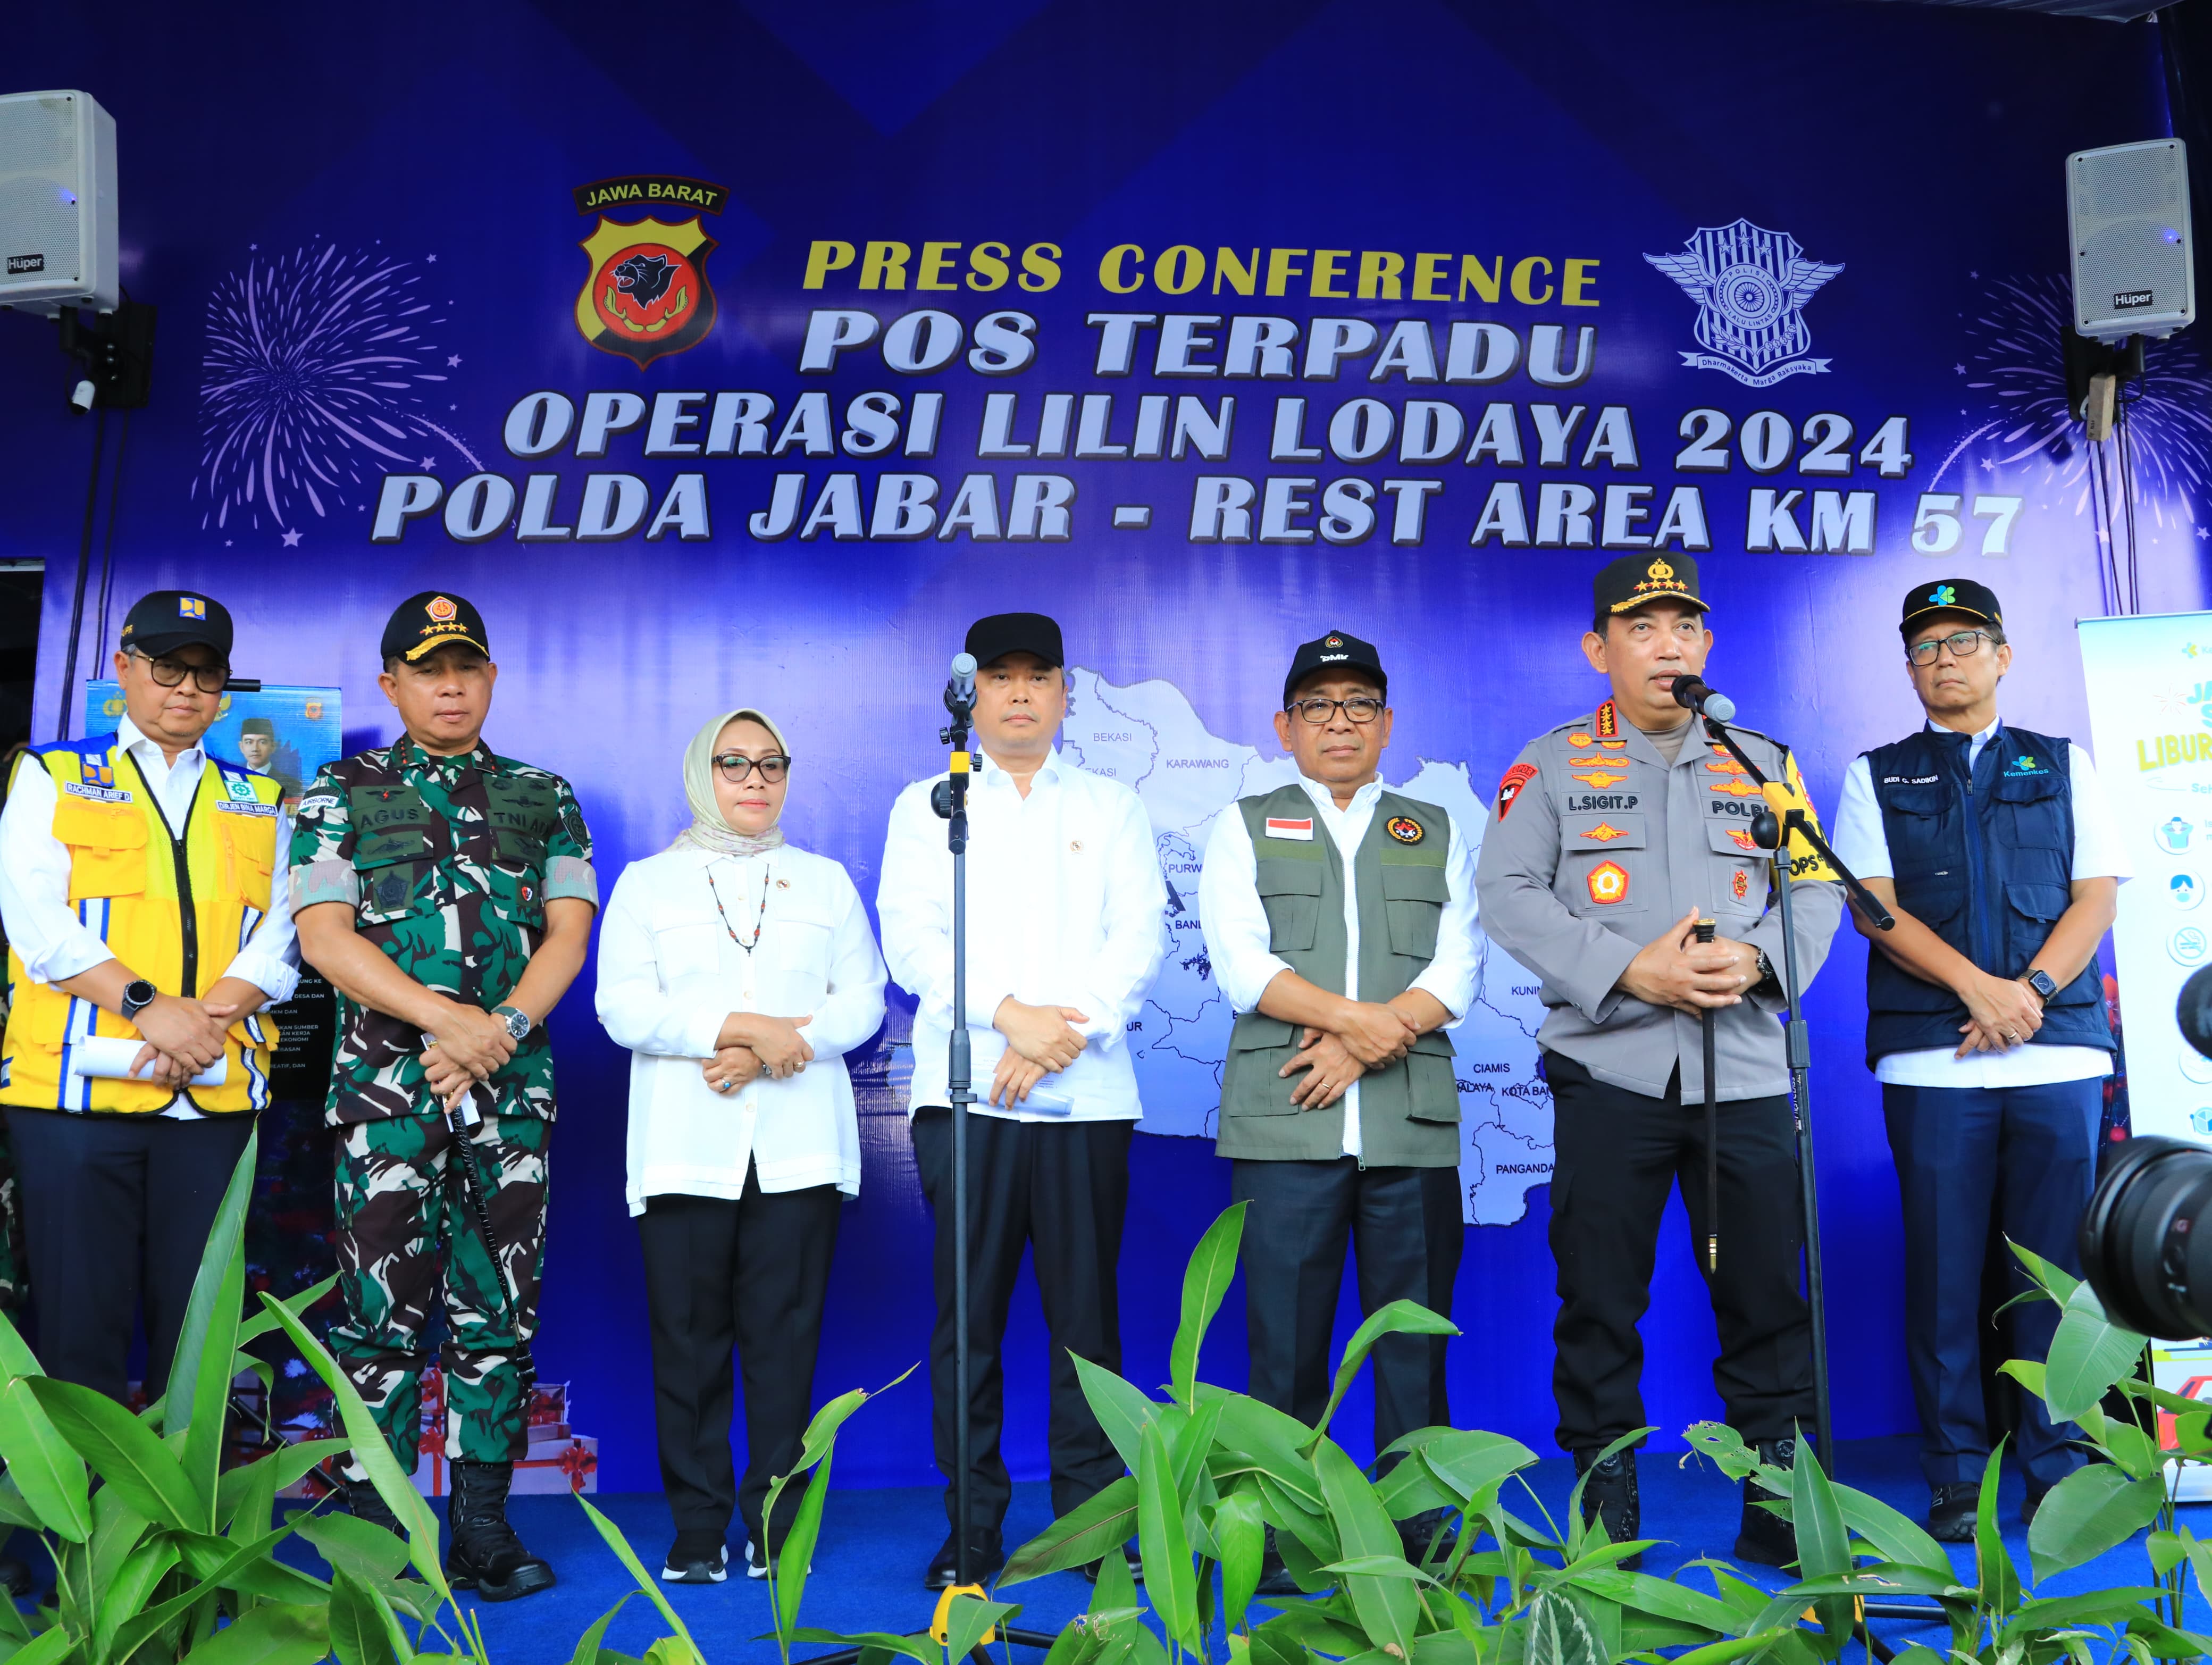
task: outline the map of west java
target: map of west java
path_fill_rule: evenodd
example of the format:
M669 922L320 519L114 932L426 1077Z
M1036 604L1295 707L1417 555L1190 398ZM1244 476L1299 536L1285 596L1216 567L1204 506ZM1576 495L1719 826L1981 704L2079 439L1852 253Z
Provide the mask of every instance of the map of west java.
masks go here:
M1212 820L1238 799L1296 780L1293 763L1209 733L1182 691L1162 680L1115 687L1081 667L1071 668L1071 713L1061 734L1064 754L1085 769L1130 785L1149 812L1169 891L1169 956L1130 1036L1148 1133L1211 1137L1214 1132L1232 1012L1212 977L1199 916L1198 878ZM1511 1225L1525 1214L1527 1189L1549 1182L1553 1167L1553 1112L1549 1091L1537 1073L1536 1032L1543 1017L1534 976L1479 936L1476 998L1463 1021L1450 1031L1462 1112L1461 1170L1465 1218L1471 1224ZM1394 790L1449 810L1463 834L1479 847L1488 815L1462 765L1423 759L1413 775L1394 778L1386 758L1385 781Z

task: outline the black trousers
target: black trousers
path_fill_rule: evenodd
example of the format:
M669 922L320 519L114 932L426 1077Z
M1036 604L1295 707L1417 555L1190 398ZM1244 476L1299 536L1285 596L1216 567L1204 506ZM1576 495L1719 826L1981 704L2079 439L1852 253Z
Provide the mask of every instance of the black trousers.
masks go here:
M812 1385L832 1256L840 1223L842 1194L830 1184L772 1194L759 1189L757 1169L750 1169L738 1200L683 1194L653 1194L637 1221L645 1260L659 1463L676 1528L726 1534L733 1513L741 1511L750 1540L766 1554L777 1548L803 1496L804 1484L788 1486L780 1498L774 1536L764 1533L762 1512L770 1483L795 1465L811 1410ZM732 1449L733 1348L743 1370L748 1462L741 1486L735 1478Z
M182 1121L149 1115L82 1115L9 1107L6 1117L18 1170L28 1261L34 1275L38 1357L46 1374L124 1400L134 1320L143 1300L148 1347L145 1389L150 1398L163 1393L192 1287L221 1200L254 1124L249 1114Z
M1465 1237L1456 1168L1365 1167L1349 1156L1329 1161L1236 1160L1232 1166L1232 1199L1248 1203L1242 1243L1252 1396L1311 1426L1324 1412L1331 1389L1330 1347L1348 1243L1355 1252L1361 1310L1368 1316L1395 1299L1412 1299L1448 1317ZM1448 1425L1444 1337L1401 1335L1383 1337L1371 1353L1376 1450L1421 1427Z
M1638 1387L1644 1349L1638 1326L1647 1308L1660 1224L1670 1190L1679 1182L1692 1227L1692 1249L1711 1297L1721 1347L1713 1377L1730 1425L1747 1441L1784 1438L1802 1421L1810 1431L1814 1412L1809 1307L1801 1290L1802 1213L1791 1109L1786 1094L1718 1105L1720 1232L1718 1273L1706 1272L1706 1140L1704 1103L1683 1103L1678 1074L1661 1099L1603 1085L1573 1060L1548 1051L1542 1057L1555 1106L1555 1163L1549 1236L1557 1267L1554 1387L1561 1447L1595 1451L1646 1422Z
M1121 1369L1116 1277L1127 1194L1127 1156L1135 1123L1127 1121L1030 1123L971 1113L968 1126L970 1528L981 1536L997 1534L1011 1498L1011 1481L1000 1449L1004 1404L1000 1352L1011 1299L1025 1246L1030 1250L1050 1346L1049 1450L1054 1512L1064 1516L1095 1495L1125 1471L1082 1392L1070 1352L1117 1374ZM931 1356L935 1452L946 1480L946 1519L953 1521L957 1421L952 1128L949 1108L919 1109L911 1125L919 1176L935 1221L934 1277L938 1311Z

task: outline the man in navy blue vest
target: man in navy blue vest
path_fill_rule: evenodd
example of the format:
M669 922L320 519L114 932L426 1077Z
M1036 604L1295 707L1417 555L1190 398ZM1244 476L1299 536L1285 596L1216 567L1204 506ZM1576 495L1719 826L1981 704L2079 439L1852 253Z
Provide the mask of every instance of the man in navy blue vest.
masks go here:
M1902 1191L1907 1282L1907 1345L1932 1498L1928 1529L1941 1540L1972 1541L1978 1486L1990 1449L1979 1357L1979 1303L1993 1208L2006 1237L2078 1276L2075 1226L2094 1187L2102 1091L2114 1047L2094 951L2114 919L2118 884L2130 872L2086 751L2069 740L2001 723L1997 685L2013 662L1996 597L1983 585L1962 579L1920 584L1905 600L1901 625L1910 678L1928 718L1921 732L1868 753L1850 766L1833 829L1836 852L1896 914L1896 927L1869 937L1868 1060L1883 1085L1885 1118ZM2036 1397L2022 1394L2015 1450L2027 1480L2023 1519L2082 1458ZM2012 1308L2012 1356L2044 1358L2055 1330L2058 1309L2040 1300Z

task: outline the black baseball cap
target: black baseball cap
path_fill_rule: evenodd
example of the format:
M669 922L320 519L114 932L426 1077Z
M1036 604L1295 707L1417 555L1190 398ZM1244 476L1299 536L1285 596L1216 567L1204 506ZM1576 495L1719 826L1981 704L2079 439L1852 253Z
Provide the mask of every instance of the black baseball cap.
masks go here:
M228 611L220 603L198 592L164 590L145 595L131 607L121 629L119 647L154 658L190 645L204 645L214 651L222 663L228 665L233 644L233 623Z
M1919 619L1937 612L1956 612L2002 627L2001 606L1993 592L1981 583L1968 579L1948 579L1916 586L1904 599L1899 632L1909 638Z
M1297 649L1284 685L1283 705L1287 708L1298 684L1309 677L1321 671L1359 670L1372 672L1378 691L1387 695L1387 677L1380 663L1379 654L1373 645L1344 632L1333 630L1316 639L1303 644Z
M1033 612L1012 612L987 617L971 623L965 640L963 650L975 658L980 668L1015 652L1028 652L1059 668L1066 665L1060 628L1049 616Z
M1626 556L1613 561L1600 570L1594 582L1594 607L1596 613L1617 616L1657 601L1678 601L1705 611L1710 608L1698 594L1698 575L1695 560L1685 554L1653 553Z
M487 635L480 613L469 600L447 592L422 592L404 601L393 612L383 631L379 657L386 662L396 658L413 663L440 647L459 642L474 647L489 659Z

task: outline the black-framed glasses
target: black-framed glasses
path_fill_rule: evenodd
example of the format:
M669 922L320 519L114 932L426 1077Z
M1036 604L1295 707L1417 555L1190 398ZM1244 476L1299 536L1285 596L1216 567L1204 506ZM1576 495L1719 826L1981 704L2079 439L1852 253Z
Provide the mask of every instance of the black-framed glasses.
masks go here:
M167 688L180 687L189 675L198 691L213 694L222 692L230 678L230 669L227 665L194 665L169 656L149 656L133 649L132 655L146 663L150 676L158 685Z
M1948 647L1955 658L1963 659L1978 653L1984 640L1994 641L1988 632L1978 629L1966 629L1942 637L1924 641L1911 645L1907 650L1909 659L1914 665L1925 666L1936 662L1941 648Z
M1307 725L1319 726L1331 723L1339 709L1354 724L1373 723L1384 708L1384 701L1376 697L1358 696L1340 700L1317 696L1291 702L1285 709L1296 713Z
M765 784L776 784L786 777L791 760L787 756L777 755L755 759L734 752L716 756L713 761L724 780L732 784L743 784L757 769Z

